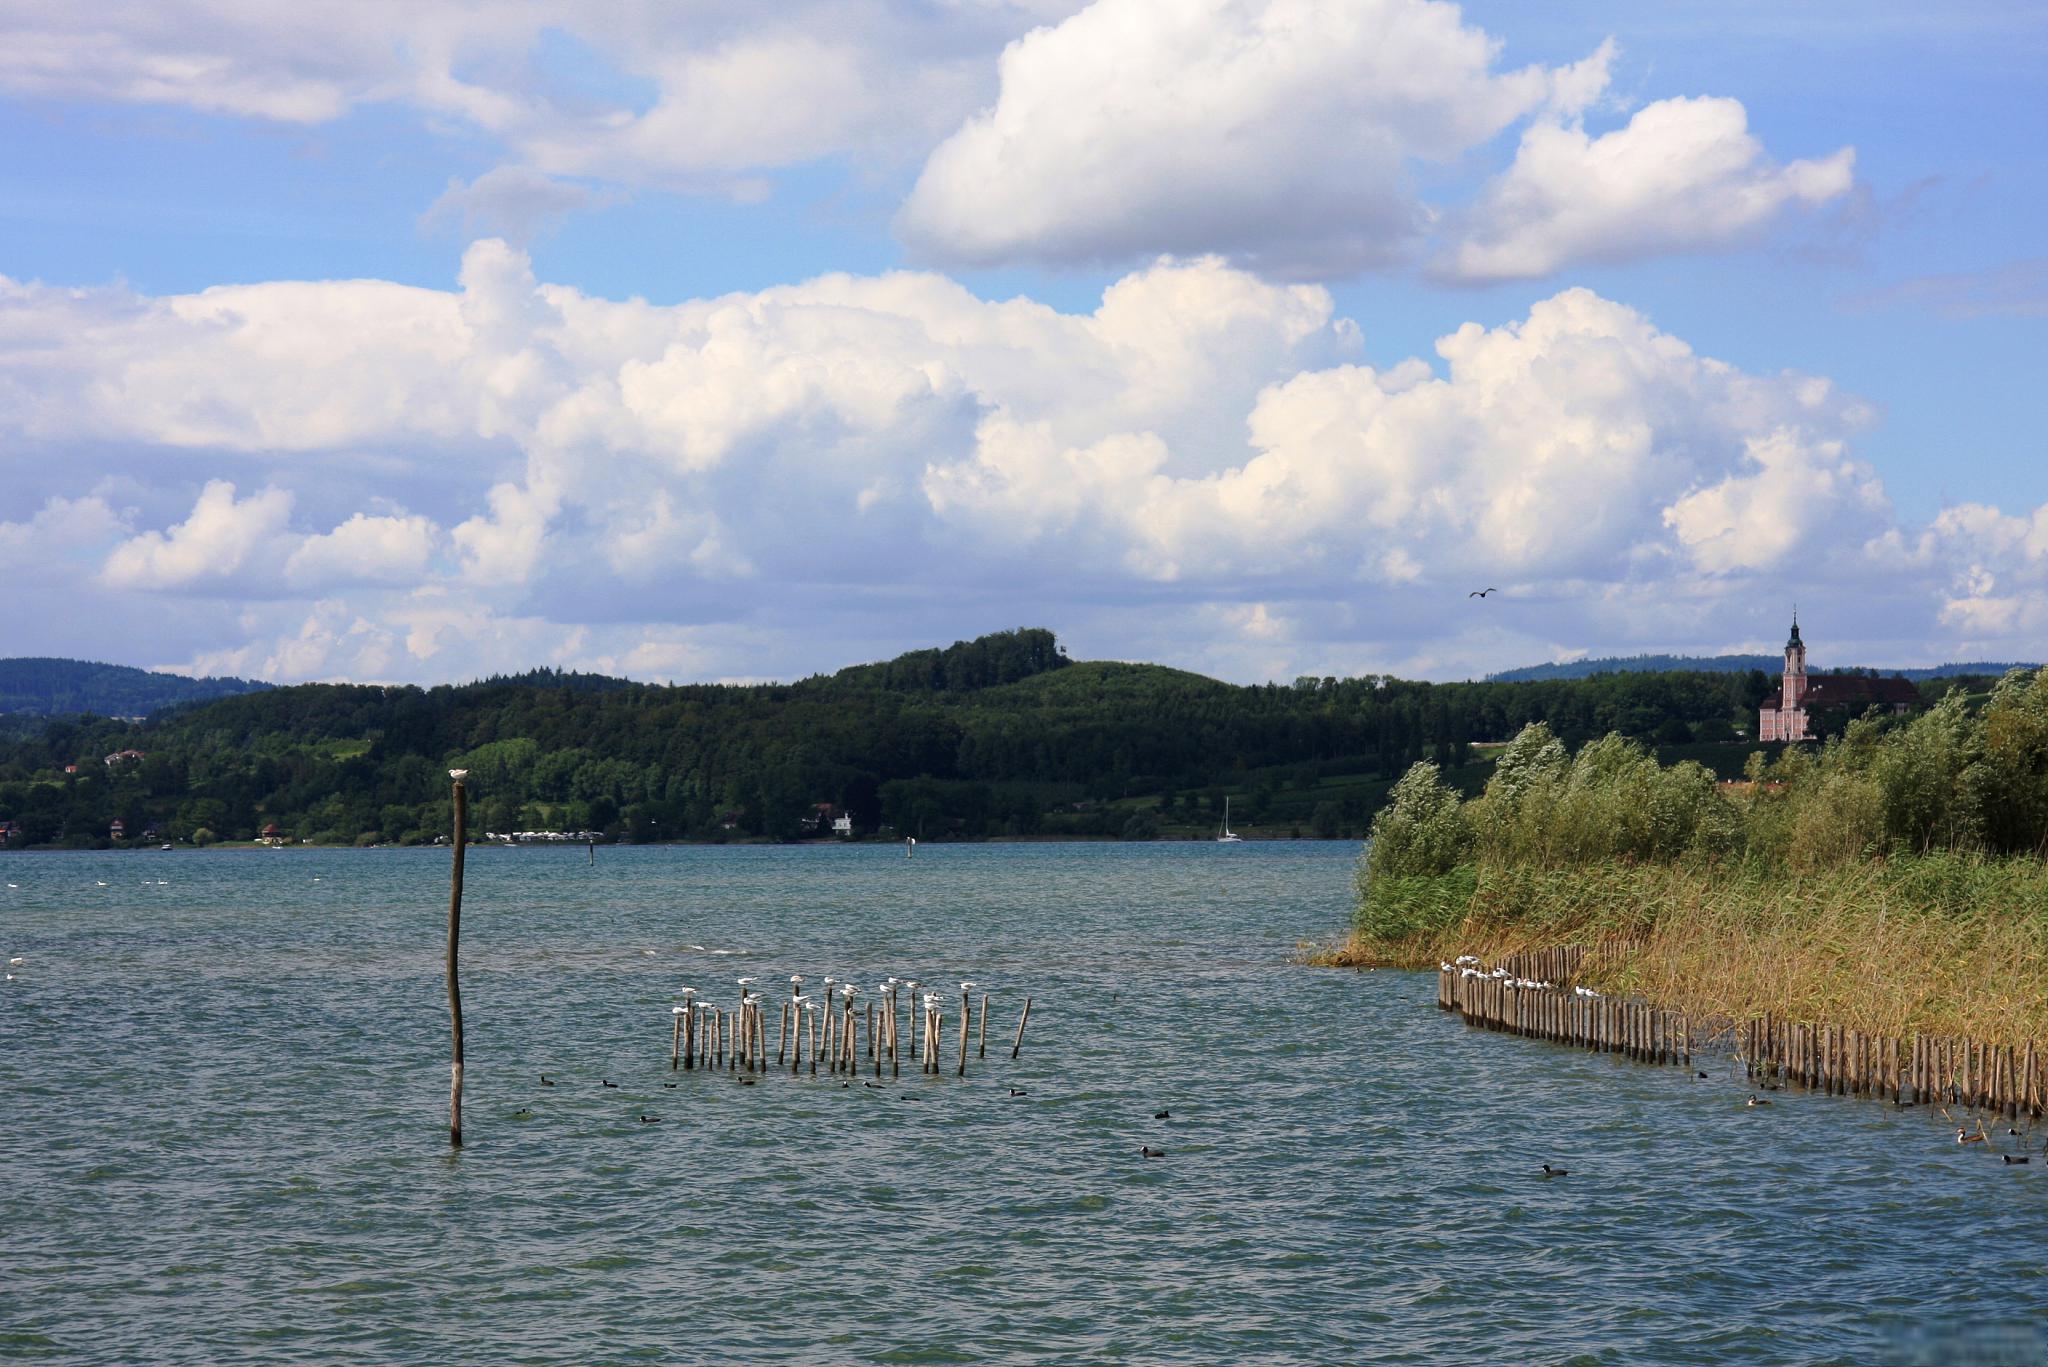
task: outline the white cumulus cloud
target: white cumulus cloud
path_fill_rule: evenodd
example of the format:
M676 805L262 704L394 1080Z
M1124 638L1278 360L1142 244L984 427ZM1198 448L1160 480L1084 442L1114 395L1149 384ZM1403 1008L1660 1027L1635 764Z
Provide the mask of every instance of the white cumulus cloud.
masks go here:
M238 501L233 483L217 480L207 482L187 519L163 532L147 531L119 545L108 557L101 572L102 581L115 588L154 590L179 589L230 578L252 561L264 561L285 530L293 499L288 491L269 487Z
M899 218L899 230L914 246L942 259L978 263L1024 260L1058 263L1126 260L1161 252L1222 254L1273 273L1321 276L1387 263L1408 254L1429 220L1408 178L1410 160L1449 162L1544 103L1554 84L1541 68L1496 72L1497 43L1438 0L1367 0L1335 6L1306 0L1099 0L1065 23L1021 37L1001 56L999 97L934 150Z
M1742 103L1728 98L1679 98L1655 102L1637 111L1626 126L1594 138L1577 123L1537 122L1524 132L1514 162L1486 191L1461 237L1435 266L1441 275L1468 282L1541 277L1573 263L1626 261L1653 255L1724 248L1746 241L1790 206L1815 206L1846 193L1853 185L1854 149L1843 148L1824 158L1774 165L1749 130Z
M358 512L329 532L304 538L296 545L285 565L285 578L298 589L353 582L414 583L422 577L436 546L436 530L429 519L419 516L372 516Z

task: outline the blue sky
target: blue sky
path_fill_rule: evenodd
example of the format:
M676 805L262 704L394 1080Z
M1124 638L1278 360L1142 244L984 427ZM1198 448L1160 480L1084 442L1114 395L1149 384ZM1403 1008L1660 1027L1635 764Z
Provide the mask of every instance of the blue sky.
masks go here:
M1795 598L1822 664L2048 656L2048 472L2037 375L2047 317L2048 21L2032 6L1565 4L1175 0L788 4L365 3L290 16L252 0L163 0L80 21L53 7L0 0L0 570L18 587L8 654L68 654L191 671L432 682L545 663L671 679L787 677L1019 623L1053 626L1079 656L1153 659L1244 680L1377 671L1450 678L1564 655L1771 648Z

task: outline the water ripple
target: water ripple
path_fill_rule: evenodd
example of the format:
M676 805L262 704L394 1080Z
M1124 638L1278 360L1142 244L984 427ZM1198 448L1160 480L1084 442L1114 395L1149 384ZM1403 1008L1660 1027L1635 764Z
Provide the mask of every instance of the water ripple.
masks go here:
M2041 1362L2048 1276L2036 1258L2048 1172L1957 1151L1927 1114L1790 1094L1760 1113L1724 1064L1711 1080L1464 1029L1433 1010L1426 977L1292 968L1291 947L1342 922L1353 849L1302 845L927 847L914 862L882 848L656 850L476 851L466 912L467 1149L444 1150L447 1033L439 971L445 851L4 855L19 890L0 911L0 949L29 961L0 996L0 1158L9 1221L0 1248L0 1358L190 1362L696 1360L770 1362ZM729 1004L735 977L793 973L997 982L988 1060L967 1077L767 1075L667 1071L668 1010L684 983ZM1036 998L1021 1060L1006 1048L1023 991ZM1555 1183L1532 1175L1547 1160L1573 1170Z

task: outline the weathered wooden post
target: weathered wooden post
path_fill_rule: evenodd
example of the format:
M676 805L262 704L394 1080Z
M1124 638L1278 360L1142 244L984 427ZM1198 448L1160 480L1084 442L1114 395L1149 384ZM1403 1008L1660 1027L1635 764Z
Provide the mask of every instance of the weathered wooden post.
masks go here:
M466 770L449 770L452 783L453 815L453 845L446 956L446 986L451 1019L452 1053L450 1119L450 1146L459 1148L462 1143L461 1111L464 1075L463 1042L463 1022L458 979L459 929L466 845Z
M924 1057L920 1042L920 1026L919 1015L922 1004L921 996L918 990L920 984L915 980L907 980L908 998L906 1016L910 1022L912 1038L910 1051L915 1059L921 1063Z
M673 1034L671 1056L671 1071L679 1070L680 1062L684 1009L678 1005L672 1009Z
M961 994L962 1010L958 1039L958 1060L956 1076L965 1078L967 1055L970 1022L969 1017L970 998L967 984L963 984Z
M977 1059L985 1059L986 1055L987 1014L988 994L984 992L981 996L977 1018L978 1041L977 1054Z
M1021 1043L1031 1010L1032 998L1027 995L1013 1042L1012 1060L1018 1059Z

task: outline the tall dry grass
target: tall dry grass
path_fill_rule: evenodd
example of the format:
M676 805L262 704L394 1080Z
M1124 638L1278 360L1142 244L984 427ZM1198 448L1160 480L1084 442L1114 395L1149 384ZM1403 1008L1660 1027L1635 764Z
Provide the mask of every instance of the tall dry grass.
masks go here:
M1469 875L1470 898L1463 915L1453 919L1434 906L1424 923L1387 936L1361 933L1314 956L1318 963L1425 967L1467 951L1488 956L1578 942L1592 949L1584 981L1604 991L1639 994L1700 1021L1741 1020L1766 1011L1875 1033L1964 1035L2000 1042L2048 1041L2048 865L2039 860L1936 853L1806 871L1734 863L1607 864L1555 869L1488 865Z

